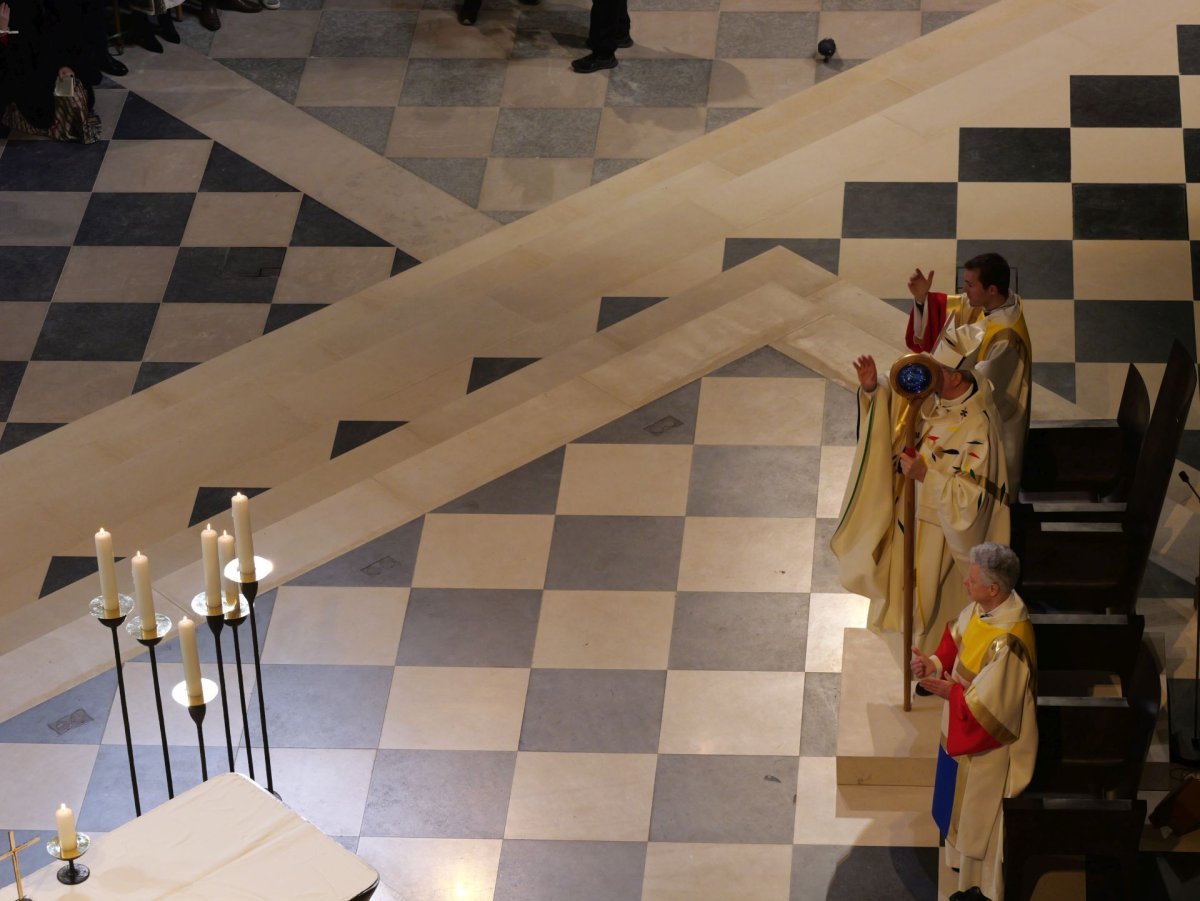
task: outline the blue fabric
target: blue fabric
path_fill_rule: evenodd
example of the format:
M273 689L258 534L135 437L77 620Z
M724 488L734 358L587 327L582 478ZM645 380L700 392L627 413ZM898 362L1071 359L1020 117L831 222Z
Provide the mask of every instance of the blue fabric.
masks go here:
M957 761L948 755L943 747L939 746L938 758L936 768L932 808L932 815L942 837L944 839L948 833L953 807L958 765Z

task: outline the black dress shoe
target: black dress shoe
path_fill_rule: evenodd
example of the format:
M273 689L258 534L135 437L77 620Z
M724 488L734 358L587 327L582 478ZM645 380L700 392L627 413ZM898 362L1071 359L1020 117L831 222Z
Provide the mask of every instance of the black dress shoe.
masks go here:
M149 31L139 36L138 41L139 45L145 49L151 52L160 54L164 52L164 48L155 35Z
M617 67L618 62L615 56L600 56L594 52L572 61L571 66L575 72L585 74Z
M156 21L156 33L164 40L176 44L180 43L181 39L175 26L173 17L171 13L165 13L157 16Z
M214 32L221 28L221 22L215 5L211 3L202 4L199 20L203 27Z
M633 46L634 42L631 37L631 36L627 35L616 43L616 47L619 49L627 49Z
M128 74L128 67L123 63L115 58L110 54L104 53L101 57L98 63L98 68L106 74L119 77Z
M257 13L261 12L263 8L260 3L250 0L218 0L218 4L221 9L245 13Z

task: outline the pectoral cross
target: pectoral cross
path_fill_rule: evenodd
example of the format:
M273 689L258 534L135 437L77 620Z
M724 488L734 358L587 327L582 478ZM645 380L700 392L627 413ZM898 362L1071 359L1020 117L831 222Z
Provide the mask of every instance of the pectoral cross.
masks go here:
M0 855L0 863L11 857L13 870L17 893L16 901L32 901L24 895L19 863L19 853L40 841L42 837L38 836L18 846L15 842L15 833L10 830L8 836L9 850Z

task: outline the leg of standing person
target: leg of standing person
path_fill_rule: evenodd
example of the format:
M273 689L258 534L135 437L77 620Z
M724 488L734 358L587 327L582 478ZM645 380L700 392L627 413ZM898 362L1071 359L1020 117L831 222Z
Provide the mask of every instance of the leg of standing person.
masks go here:
M593 0L591 9L587 45L592 52L585 56L572 62L572 67L576 72L588 73L614 67L618 64L614 53L617 49L632 46L630 31L631 24L628 12L628 0Z

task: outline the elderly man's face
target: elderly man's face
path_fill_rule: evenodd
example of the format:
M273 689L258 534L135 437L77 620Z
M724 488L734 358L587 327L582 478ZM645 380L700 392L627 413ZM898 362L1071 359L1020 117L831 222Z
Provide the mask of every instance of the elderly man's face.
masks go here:
M978 565L972 564L969 569L967 575L964 579L964 585L968 595L973 602L987 605L999 595L999 586L983 578Z

